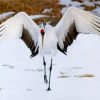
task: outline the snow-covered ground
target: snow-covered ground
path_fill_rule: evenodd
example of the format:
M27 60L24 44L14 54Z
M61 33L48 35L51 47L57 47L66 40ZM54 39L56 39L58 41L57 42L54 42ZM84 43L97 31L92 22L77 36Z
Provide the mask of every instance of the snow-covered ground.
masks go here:
M92 2L91 2L88 0L83 0L83 3L81 3L77 1L73 0L75 1L69 0L59 0L59 2L61 5L65 5L66 6L62 8L61 13L64 14L67 9L71 6L78 7L76 8L84 9L84 7L82 5L93 7L96 5L100 5L100 1L95 1L95 0ZM100 16L100 6L96 6L98 7L94 9L93 12L94 13L99 16Z
M43 68L42 59L39 55L31 59L30 58L31 53L24 43L24 42L19 39L8 41L6 41L0 42L0 100L100 100L100 55L99 57L100 51L100 36L89 34L83 35L85 34L80 34L70 47L69 46L68 51L67 56L66 56L59 52L58 53L54 58L53 61L53 68L51 82L51 87L52 91L48 92L46 91L47 87L48 86L44 84L43 75ZM50 59L47 55L46 57L47 65L47 74L48 72L50 63ZM67 0L62 0L63 2L67 2Z
M34 100L32 99L38 100L42 100L40 99L47 100L67 100L65 99L72 100L100 100L100 55L99 57L100 49L100 37L96 35L89 34L85 35L84 34L80 34L74 42L68 49L68 53L67 56L64 55L59 52L58 52L57 56L54 57L51 84L52 91L48 92L46 90L47 86L44 84L43 77L43 70L42 59L39 55L31 59L29 57L31 53L24 43L20 40L19 39L10 41L7 41L0 43L0 100ZM47 57L47 71L50 63L49 59L51 58ZM86 74L92 75L94 77L85 77Z
M44 15L30 15L30 17L34 20L35 19L36 20L37 19L49 17L50 16Z
M93 9L93 13L98 14L96 15L100 16L100 7L97 7L94 11Z

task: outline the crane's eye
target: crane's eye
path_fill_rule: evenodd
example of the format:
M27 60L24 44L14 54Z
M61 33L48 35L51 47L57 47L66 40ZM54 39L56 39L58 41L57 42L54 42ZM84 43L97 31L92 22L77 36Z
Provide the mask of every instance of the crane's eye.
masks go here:
M47 23L43 22L44 27L47 25L45 24Z

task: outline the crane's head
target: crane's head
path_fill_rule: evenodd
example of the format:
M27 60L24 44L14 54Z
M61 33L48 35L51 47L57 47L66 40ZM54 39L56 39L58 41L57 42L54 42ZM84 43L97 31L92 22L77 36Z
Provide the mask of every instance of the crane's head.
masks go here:
M41 35L43 36L45 34L45 30L42 28L40 31Z
M40 25L40 29L41 27L40 32L42 36L45 34L45 29L46 23L44 22L43 21Z
M41 27L40 31L42 38L42 47L43 45L44 37L45 33L45 29L46 23L42 22L40 25L40 29Z

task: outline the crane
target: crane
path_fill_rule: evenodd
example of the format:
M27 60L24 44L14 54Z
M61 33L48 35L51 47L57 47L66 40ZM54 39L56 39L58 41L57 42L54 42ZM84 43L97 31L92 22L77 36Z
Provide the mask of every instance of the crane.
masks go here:
M50 91L51 89L50 84L52 67L53 57L57 54L57 50L61 51L62 53L66 55L68 46L70 46L76 38L78 34L90 34L88 33L100 35L100 17L97 16L89 12L79 9L75 7L70 7L65 13L61 19L55 27L54 25L54 27L44 22L42 22L39 26L24 12L20 12L14 16L10 18L4 22L0 25L0 41L8 39L14 39L18 38L24 41L24 42L31 52L31 57L33 57L39 54L43 57L44 73L44 81L47 85L48 82L48 86L47 91ZM49 81L47 78L46 72L46 68L45 55L50 55L51 59L51 62L49 70Z

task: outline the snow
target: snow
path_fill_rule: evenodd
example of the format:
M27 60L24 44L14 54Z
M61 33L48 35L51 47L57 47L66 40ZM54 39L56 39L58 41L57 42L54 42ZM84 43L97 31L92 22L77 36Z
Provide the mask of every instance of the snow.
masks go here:
M70 0L59 0L60 2L60 4L65 5L67 4L68 5L72 3L72 1Z
M16 13L14 12L5 12L7 13L0 14L0 21L1 21L8 18L14 14Z
M59 0L59 1L61 5L65 5L67 7L63 7L61 11L61 12L63 15L70 6L76 7L81 9L85 9L84 8L82 5L90 6L91 7L95 7L93 6L97 5L99 6L95 8L92 12L97 15L100 16L100 9L99 4L100 6L100 1L95 1L91 2L88 0L83 0L83 3L77 2L79 1L66 0Z
M36 19L45 18L50 16L44 15L30 15L30 16L33 20Z
M59 0L59 4L64 5L67 7L63 7L61 11L62 14L64 14L67 9L71 6L76 7L83 9L85 8L81 7L82 4L80 2L76 1L71 2L73 1L71 0Z
M89 6L95 6L94 3L95 2L91 2L87 0L88 1L83 2L84 5Z
M71 2L71 6L78 7L82 6L81 5L81 3L76 1L75 0L72 4Z
M65 5L68 7L69 6L80 7L81 5L81 3L77 1L73 1L72 3L72 0L59 0L60 2L60 4Z
M53 8L52 10L52 8L48 9L45 9L41 12L44 13L52 13Z
M32 99L38 100L42 100L40 99L47 100L66 100L66 98L69 100L100 100L100 94L99 96L100 90L100 67L99 69L100 63L100 56L98 55L100 51L100 37L96 35L91 34L83 35L85 34L80 34L74 42L68 49L67 57L59 52L58 53L54 58L53 61L53 67L51 83L51 87L52 91L48 92L46 90L47 86L44 84L43 79L43 70L42 59L39 55L31 59L29 57L31 53L24 43L19 39L1 42L0 45L0 99L3 100L34 100ZM47 73L49 68L50 63L50 59L47 55L46 57L47 65ZM84 74L91 74L95 77L89 77L91 78L85 77L77 77ZM63 75L66 78L62 78Z
M98 5L100 5L100 1L95 1L94 3Z
M97 7L97 8L93 10L93 14L94 13L99 16L100 16L100 7Z

